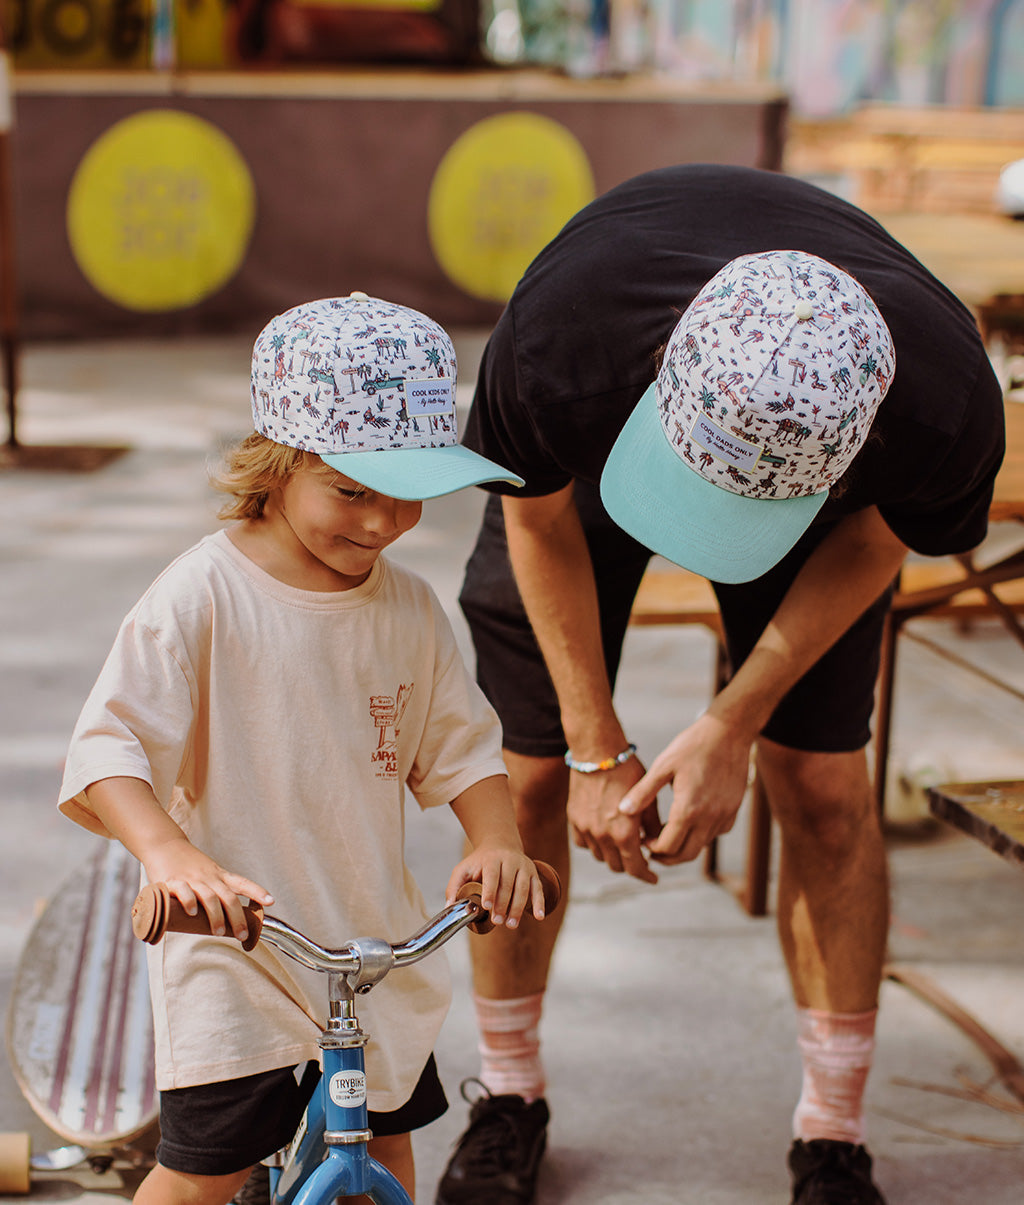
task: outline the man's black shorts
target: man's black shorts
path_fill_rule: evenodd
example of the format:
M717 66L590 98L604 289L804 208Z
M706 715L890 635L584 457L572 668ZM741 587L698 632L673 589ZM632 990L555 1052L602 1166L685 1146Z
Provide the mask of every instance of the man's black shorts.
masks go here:
M319 1078L319 1066L309 1063L298 1081L295 1067L287 1067L232 1080L160 1092L160 1142L156 1152L158 1162L168 1169L194 1175L227 1175L243 1170L289 1145ZM447 1109L448 1103L431 1054L410 1099L395 1112L369 1112L368 1126L375 1136L403 1134L422 1127L439 1118Z
M524 611L509 562L500 497L490 496L478 540L468 563L460 600L475 645L478 681L502 720L505 748L525 756L560 757L566 750L557 698ZM883 627L892 591L887 590L784 697L762 734L785 747L811 752L848 752L868 744ZM605 662L613 687L634 597L651 553L615 525L604 510L596 488L577 482L575 492L597 580ZM767 574L753 582L736 585L713 584L721 612L730 662L737 667L748 655L811 551L833 528L828 524L814 525L785 558Z

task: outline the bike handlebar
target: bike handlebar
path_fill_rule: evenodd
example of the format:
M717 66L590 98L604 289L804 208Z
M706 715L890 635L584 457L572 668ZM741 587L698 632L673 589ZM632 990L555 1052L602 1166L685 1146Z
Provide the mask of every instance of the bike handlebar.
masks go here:
M368 938L356 939L337 949L327 949L272 915L264 915L262 906L252 903L244 905L248 934L242 946L250 952L260 940L265 940L305 966L320 972L359 975L369 955L379 959L383 950L390 951L387 967L413 963L430 954L464 926L484 934L494 927L480 901L481 889L480 883L466 883L460 891L458 900L438 913L410 938L395 944ZM136 937L149 944L157 944L167 931L211 934L209 918L202 907L191 917L163 883L145 885L132 906L132 925ZM548 916L558 903L561 895L561 883L556 871L546 863L535 862L544 890L545 912Z

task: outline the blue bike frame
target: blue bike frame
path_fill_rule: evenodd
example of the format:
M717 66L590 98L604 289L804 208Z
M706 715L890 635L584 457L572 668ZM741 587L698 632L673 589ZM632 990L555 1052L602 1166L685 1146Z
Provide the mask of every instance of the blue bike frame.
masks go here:
M369 1134L366 1102L364 1056L365 1034L358 1030L349 1036L362 1039L361 1044L345 1047L326 1045L327 1033L322 1040L323 1073L282 1168L270 1168L271 1205L323 1205L339 1197L367 1194L378 1205L413 1205L410 1197L395 1176L367 1153Z
M477 901L465 900L446 909L402 948L371 939L359 939L341 952L320 952L332 961L327 973L330 1008L328 1024L318 1040L324 1071L289 1150L285 1153L280 1167L270 1166L270 1205L330 1205L338 1197L365 1195L377 1205L415 1205L395 1175L370 1156L366 1146L371 1137L366 1101L365 1048L369 1037L361 1030L355 1010L355 995L369 991L399 959L414 961L435 949L455 930L479 915ZM264 923L264 935L294 956L307 961L308 947L296 948L297 934L269 917Z

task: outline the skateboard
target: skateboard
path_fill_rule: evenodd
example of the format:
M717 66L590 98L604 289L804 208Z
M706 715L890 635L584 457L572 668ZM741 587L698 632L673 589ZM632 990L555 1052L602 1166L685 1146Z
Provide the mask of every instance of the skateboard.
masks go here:
M119 1166L137 1168L152 1165L157 1133L158 1097L154 1077L154 1043L144 951L131 932L131 906L139 887L139 864L118 842L106 840L94 856L70 875L58 889L31 930L18 963L7 1016L7 1050L13 1076L30 1107L66 1145L51 1151L31 1152L28 1134L0 1134L0 1194L30 1192L32 1173L62 1173L77 1169L100 1177Z

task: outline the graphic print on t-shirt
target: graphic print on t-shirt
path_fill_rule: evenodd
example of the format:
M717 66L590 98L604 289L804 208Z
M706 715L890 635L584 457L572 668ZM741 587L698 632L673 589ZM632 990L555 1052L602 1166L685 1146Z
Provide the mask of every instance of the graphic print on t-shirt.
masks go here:
M378 746L372 751L371 758L377 778L396 778L398 773L397 742L400 723L414 686L410 684L400 684L394 696L388 695L375 695L370 697L369 709L375 725L379 730ZM393 730L393 736L389 740L389 733Z

